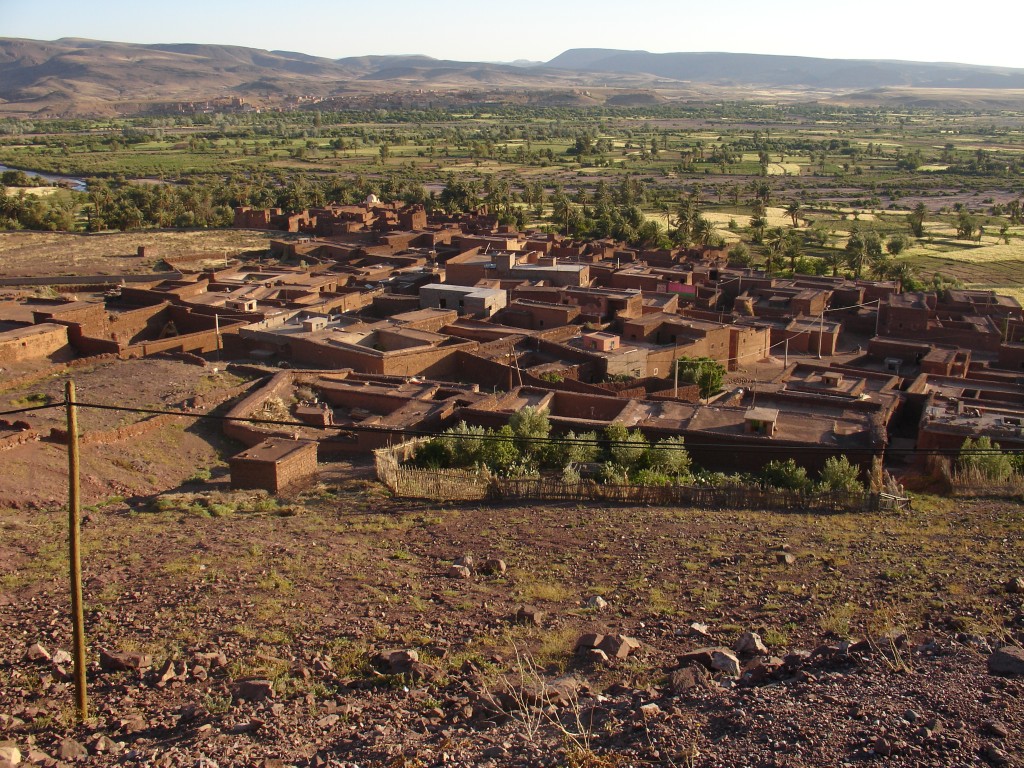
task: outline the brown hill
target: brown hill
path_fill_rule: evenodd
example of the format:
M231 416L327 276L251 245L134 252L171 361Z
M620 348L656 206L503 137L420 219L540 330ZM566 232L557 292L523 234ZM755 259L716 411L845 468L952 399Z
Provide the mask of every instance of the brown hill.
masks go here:
M436 94L475 93L478 101L578 103L641 106L685 98L731 99L756 97L792 101L835 97L850 102L896 103L934 106L988 103L1004 108L1024 102L1024 70L951 64L837 60L742 54L708 53L653 54L641 51L573 49L539 66L442 60L417 55L352 57L335 60L293 52L198 44L145 45L66 38L54 41L0 38L0 114L51 116L128 113L164 108L171 104L235 97L259 105L273 105L298 96L355 99L362 105L380 95L430 93L429 101L437 104Z

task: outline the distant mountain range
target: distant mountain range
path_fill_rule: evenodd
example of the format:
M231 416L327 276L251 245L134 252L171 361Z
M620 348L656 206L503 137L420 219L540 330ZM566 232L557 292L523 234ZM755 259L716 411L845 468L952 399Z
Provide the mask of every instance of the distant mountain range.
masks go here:
M679 99L779 97L791 100L902 101L910 103L988 103L1001 107L1024 101L1024 69L957 64L870 60L848 60L732 53L655 53L601 49L571 49L545 63L518 61L510 64L440 60L418 55L350 57L335 60L292 52L200 44L142 45L67 38L55 41L0 38L0 114L36 116L130 113L163 108L168 104L226 98L242 99L256 105L276 105L297 100L335 100L340 104L444 105L462 100L591 105L655 103Z

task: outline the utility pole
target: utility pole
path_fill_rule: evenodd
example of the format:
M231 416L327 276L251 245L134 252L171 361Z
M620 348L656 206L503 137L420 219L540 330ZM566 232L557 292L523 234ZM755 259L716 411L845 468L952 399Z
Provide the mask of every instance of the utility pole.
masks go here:
M65 388L65 401L67 412L68 458L69 466L69 555L73 644L74 678L77 710L80 720L85 721L88 716L85 657L86 656L84 622L80 542L80 485L77 410L75 403L75 387L73 381L67 380Z

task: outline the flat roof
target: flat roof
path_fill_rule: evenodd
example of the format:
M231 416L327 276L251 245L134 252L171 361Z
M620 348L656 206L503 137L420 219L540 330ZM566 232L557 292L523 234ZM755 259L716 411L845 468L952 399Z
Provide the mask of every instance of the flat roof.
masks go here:
M294 455L310 450L316 451L317 441L309 440L294 440L282 438L269 438L235 456L231 460L236 460L267 463L278 463Z

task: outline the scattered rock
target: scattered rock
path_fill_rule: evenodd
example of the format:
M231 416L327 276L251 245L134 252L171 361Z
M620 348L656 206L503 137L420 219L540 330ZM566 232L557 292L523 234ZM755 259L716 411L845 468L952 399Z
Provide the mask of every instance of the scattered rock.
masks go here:
M50 662L52 658L49 652L39 643L35 643L28 648L25 654L25 660L36 663L43 663Z
M464 555L457 558L453 561L454 565L466 568L472 571L474 567L475 561L472 555Z
M59 759L66 762L74 762L84 760L88 758L88 751L84 745L70 738L65 738L61 743L59 749Z
M903 745L894 739L884 736L879 736L876 740L873 748L876 754L883 756L890 756L897 755L903 750Z
M595 595L590 597L585 600L584 605L586 608L598 611L604 611L608 606L608 602L603 597Z
M710 637L709 628L707 624L696 622L692 622L689 626L689 632L691 636L696 636L704 638Z
M741 670L738 658L730 649L723 647L705 647L680 655L679 660L681 666L686 666L690 664L698 664L711 671L721 671L732 677L739 677Z
M209 652L207 653L196 653L194 657L195 661L194 663L205 667L209 670L226 667L228 663L226 655L221 652Z
M92 747L94 752L98 754L106 754L115 755L120 753L123 748L121 744L114 741L105 735L100 735L98 739L94 742Z
M696 664L692 664L686 667L674 670L669 677L669 689L676 695L683 694L696 689L706 688L709 683L709 675L703 667Z
M997 720L989 719L982 722L982 730L984 732L1001 739L1006 739L1009 735L1009 729L1005 724Z
M451 578L466 580L471 578L473 572L466 566L457 564L453 564L447 571L447 576Z
M724 649L717 649L712 654L711 665L713 669L721 671L730 677L738 678L742 672L738 658L731 651Z
M654 702L644 704L639 707L639 712L646 720L657 716L661 713L661 708Z
M63 650L58 650L53 653L52 662L54 665L61 666L70 664L73 660L71 654Z
M784 552L780 551L775 553L776 561L778 564L787 565L793 565L796 561L796 556L789 552Z
M609 658L613 658L624 659L640 648L640 642L629 636L615 634L617 635L608 635L603 638L597 647L606 653Z
M272 681L261 679L247 679L238 681L232 686L232 696L235 701L247 701L257 703L273 697L274 693L274 687Z
M101 669L111 672L122 671L143 671L152 667L152 659L151 655L135 652L111 652L100 648L100 663Z
M745 632L739 639L735 647L736 654L747 656L768 655L768 649L764 644L759 634L752 632Z
M1013 646L1003 646L989 656L987 666L991 674L1016 677L1024 675L1024 649Z
M507 566L504 560L499 558L489 558L484 560L480 568L480 572L487 575L500 575L505 574L507 570Z
M576 643L574 648L576 652L585 652L599 647L604 639L604 635L595 633L587 633L580 636Z
M1010 757L1008 753L993 744L985 744L980 751L981 755L988 763L996 768L1008 768L1012 765Z
M408 674L411 670L414 664L419 663L419 656L417 651L412 649L405 649L390 651L383 655L386 662L386 668L392 674Z
M515 619L517 623L539 626L541 625L544 615L543 611L533 606L522 605L517 607L515 614Z
M0 766L16 766L20 764L22 759L21 753L18 747L13 745L7 745L5 746L0 746Z

